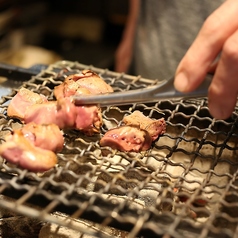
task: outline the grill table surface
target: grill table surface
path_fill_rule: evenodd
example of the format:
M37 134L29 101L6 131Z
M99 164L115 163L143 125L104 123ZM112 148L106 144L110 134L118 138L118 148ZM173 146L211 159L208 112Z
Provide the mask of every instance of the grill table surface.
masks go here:
M112 237L107 231L107 227L123 233L124 237L162 237L168 235L175 237L233 237L238 231L238 196L237 143L238 139L237 122L237 107L230 118L225 121L211 118L208 110L206 97L186 100L169 100L143 104L133 104L119 107L113 106L102 108L102 112L104 124L100 134L90 137L84 135L76 131L64 131L66 144L62 152L58 154L59 163L54 169L41 174L33 173L8 163L1 159L0 176L0 189L1 195L0 210L5 209L32 218L70 228L83 234L102 237ZM167 125L167 132L157 140L148 151L139 153L126 153L117 151L107 147L101 148L98 143L101 136L109 129L119 125L123 117L130 114L137 109L152 118L165 118ZM114 72L85 65L75 62L62 61L54 63L36 75L22 82L22 86L36 92L41 93L53 99L52 89L63 81L67 75L78 73L84 69L90 69L96 72L117 91L122 91L143 88L157 83L157 81ZM1 97L0 132L1 143L6 133L20 126L20 122L7 116L7 106L19 88L15 88ZM86 226L79 225L78 221L85 221Z

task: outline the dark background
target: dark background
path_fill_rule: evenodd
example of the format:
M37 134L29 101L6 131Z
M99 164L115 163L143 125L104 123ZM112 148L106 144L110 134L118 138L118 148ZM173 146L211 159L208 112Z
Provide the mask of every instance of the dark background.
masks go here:
M42 0L20 0L16 1L6 0L0 0L0 62L4 62L17 65L24 66L23 62L26 57L28 62L34 64L41 61L37 54L34 54L34 47L42 53L48 59L44 50L56 57L48 60L50 62L59 59L74 61L89 65L93 65L97 67L113 69L114 65L114 54L120 40L121 36L126 20L128 8L126 0L88 0L84 1L76 0L50 0L46 1ZM26 46L31 46L30 51L30 55L27 53Z

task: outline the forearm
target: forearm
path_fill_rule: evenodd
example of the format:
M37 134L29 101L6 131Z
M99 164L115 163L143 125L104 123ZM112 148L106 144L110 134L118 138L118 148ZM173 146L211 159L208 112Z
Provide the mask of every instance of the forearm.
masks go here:
M131 63L133 51L133 44L135 36L136 27L139 13L140 0L130 0L129 3L129 11L127 20L121 41L116 51L115 56L115 71L120 72L127 72L129 67Z
M129 3L129 9L128 16L122 38L126 38L130 37L131 39L134 38L135 31L137 23L140 7L140 0L130 0Z

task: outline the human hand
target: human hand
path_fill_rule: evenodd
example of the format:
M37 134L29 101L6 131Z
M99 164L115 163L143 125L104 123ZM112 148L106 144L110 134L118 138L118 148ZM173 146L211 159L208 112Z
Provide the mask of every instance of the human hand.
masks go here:
M211 115L218 119L225 119L229 117L233 111L237 101L238 89L238 0L227 0L215 11L212 13L204 23L197 37L181 61L176 71L174 84L176 89L183 92L188 92L197 88L211 68L218 55L220 55L214 72L214 76L208 92L209 108Z

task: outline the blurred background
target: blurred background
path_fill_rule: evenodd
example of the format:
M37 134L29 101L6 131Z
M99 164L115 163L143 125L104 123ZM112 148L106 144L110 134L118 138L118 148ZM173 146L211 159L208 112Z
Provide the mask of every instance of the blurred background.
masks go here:
M73 0L0 0L0 62L28 68L36 64L49 64L61 60L77 61L87 65L93 65L100 68L107 68L113 70L114 64L114 54L122 33L126 20L128 8L128 0L87 0L87 1Z

